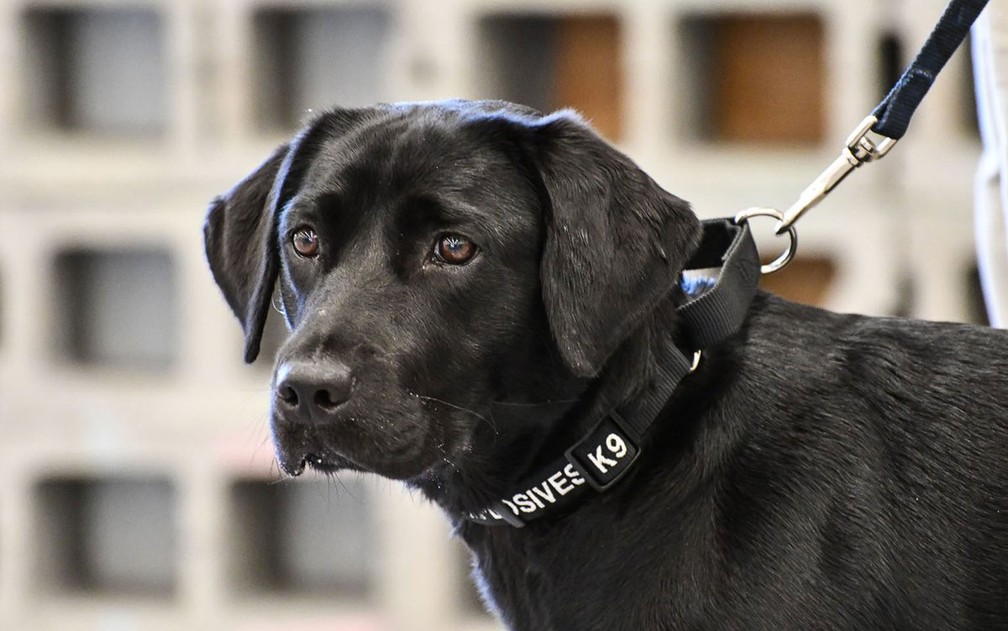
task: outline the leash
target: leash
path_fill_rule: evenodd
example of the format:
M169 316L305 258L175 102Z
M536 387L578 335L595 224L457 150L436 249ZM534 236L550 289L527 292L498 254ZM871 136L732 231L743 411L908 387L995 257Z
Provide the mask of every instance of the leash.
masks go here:
M777 218L777 235L793 229L793 224L803 215L819 203L856 168L883 158L906 133L911 119L943 68L962 43L989 0L952 0L920 52L889 93L870 115L861 122L848 138L840 156L800 195L798 201L783 213L773 209L752 209L759 215ZM793 242L795 238L793 231L791 237Z
M546 466L516 485L514 492L478 510L464 515L465 519L483 525L507 525L518 527L575 502L592 492L604 492L620 480L640 457L642 441L682 380L697 368L704 348L709 348L737 334L743 324L760 277L760 259L748 224L746 220L715 219L703 221L703 234L700 246L688 265L686 270L722 268L713 287L679 307L677 311L692 348L698 349L690 357L672 344L660 350L657 375L652 388L634 402L615 407L601 418L585 436Z

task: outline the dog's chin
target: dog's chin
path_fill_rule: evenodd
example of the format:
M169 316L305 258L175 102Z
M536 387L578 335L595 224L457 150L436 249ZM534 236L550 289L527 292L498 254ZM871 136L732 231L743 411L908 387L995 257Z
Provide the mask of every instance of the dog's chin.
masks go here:
M321 456L309 454L300 459L284 459L278 454L278 462L284 473L294 478L309 470L328 475L343 471L356 471L376 474L388 478L398 480L410 480L421 476L429 470L437 461L420 459L413 461L390 461L374 462L370 464L361 464L341 455Z
M277 463L284 474L295 478L309 469L324 474L332 474L346 470L373 473L390 479L407 480L419 477L434 466L444 462L446 441L436 436L407 436L394 439L387 436L366 435L361 433L322 427L274 432Z

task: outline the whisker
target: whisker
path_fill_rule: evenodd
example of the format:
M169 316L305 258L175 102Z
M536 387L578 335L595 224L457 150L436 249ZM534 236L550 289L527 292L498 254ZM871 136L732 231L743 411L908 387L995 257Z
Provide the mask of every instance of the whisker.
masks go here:
M459 411L472 415L481 420L485 423L493 430L496 435L499 435L499 431L491 419L473 410L438 398L411 392L410 394L415 397L422 400L441 404Z
M561 400L555 400L539 402L519 402L493 401L491 405L506 407L523 407L528 408L543 407L553 405L564 405L576 403L580 400L578 399L565 399Z

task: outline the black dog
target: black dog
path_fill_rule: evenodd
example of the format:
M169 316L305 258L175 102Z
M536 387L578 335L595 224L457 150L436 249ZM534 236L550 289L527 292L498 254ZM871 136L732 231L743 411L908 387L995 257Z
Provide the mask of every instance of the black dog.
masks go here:
M586 495L520 527L480 524L488 515L534 513L586 481L582 468L560 469L539 490L521 486L590 431L612 408L643 396L658 377L662 347L689 347L677 307L707 288L683 285L681 273L700 240L701 226L686 203L671 195L569 113L547 115L501 102L449 102L381 106L324 113L209 209L205 235L210 268L246 332L246 361L253 361L276 284L292 335L276 359L272 424L278 460L284 471L361 469L407 482L444 508L473 553L475 570L489 604L509 627L522 630L755 629L1008 629L1008 335L979 327L838 315L757 293L738 332L710 348L665 403L623 478L605 492ZM610 433L594 455L601 471L628 451L619 435Z

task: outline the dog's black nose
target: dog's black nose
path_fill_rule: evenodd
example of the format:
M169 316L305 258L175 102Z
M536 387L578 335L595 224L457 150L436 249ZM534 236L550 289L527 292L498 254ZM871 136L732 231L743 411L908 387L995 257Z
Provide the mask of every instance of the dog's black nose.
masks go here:
M275 391L277 404L290 412L296 412L301 421L313 423L327 421L338 407L350 399L354 383L353 373L348 366L338 362L308 362L288 361L283 363L277 368Z

